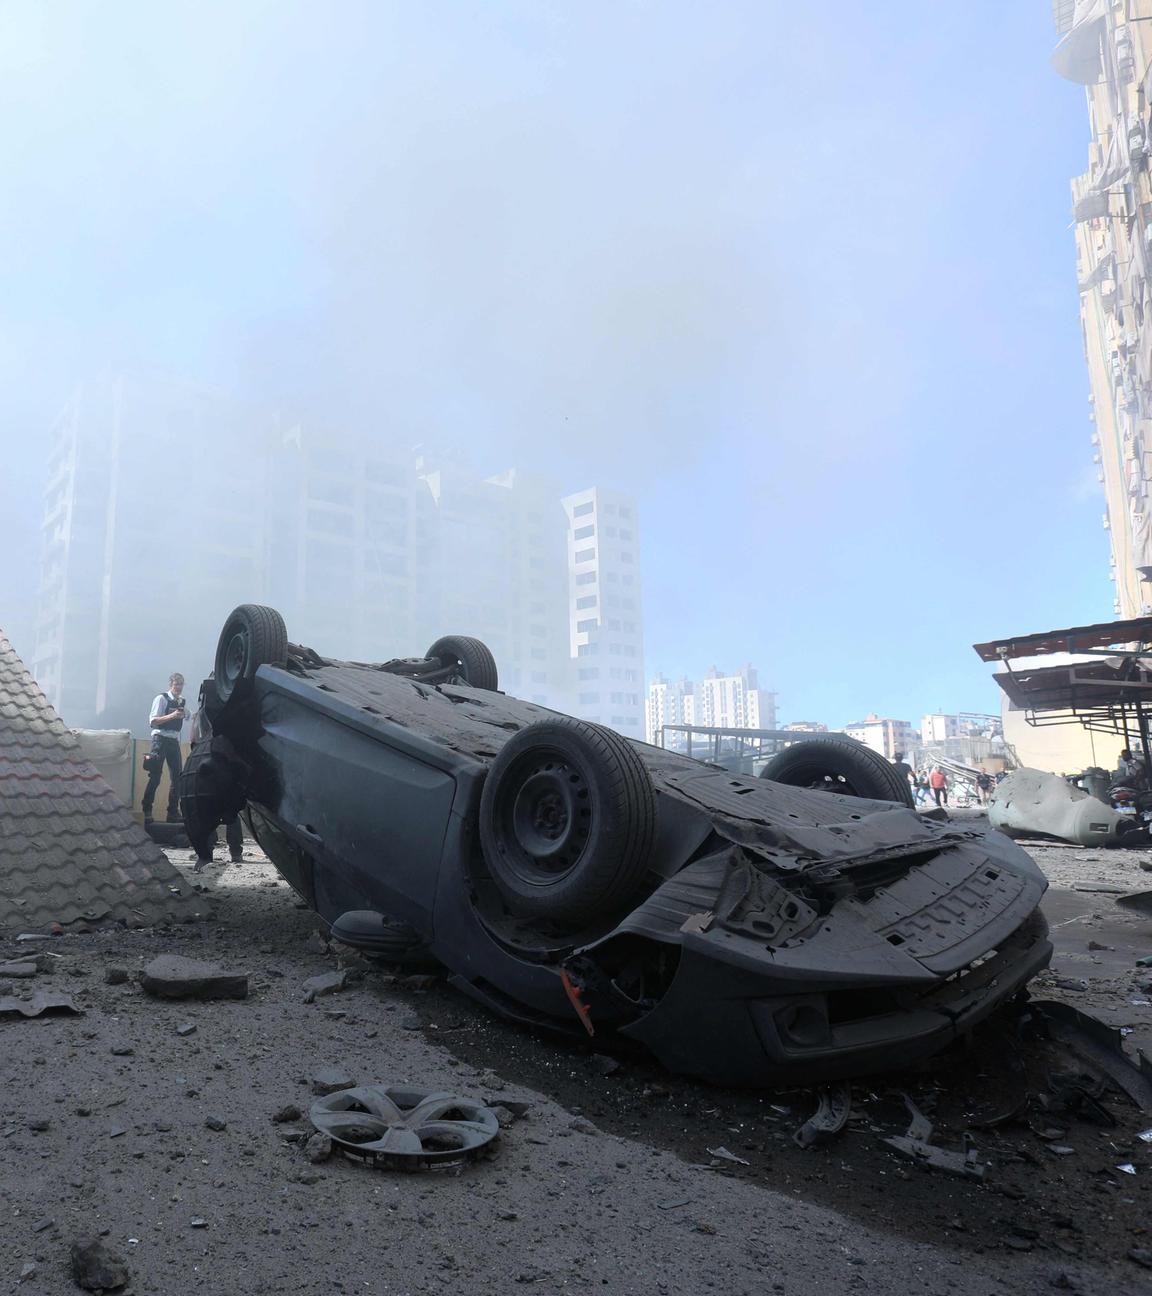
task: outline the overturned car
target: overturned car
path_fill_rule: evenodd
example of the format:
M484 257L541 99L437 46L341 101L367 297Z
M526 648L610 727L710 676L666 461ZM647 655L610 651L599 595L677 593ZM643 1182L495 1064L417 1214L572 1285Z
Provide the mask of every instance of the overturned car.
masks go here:
M385 958L432 955L447 968L453 984L508 1018L555 1029L630 1037L674 1070L721 1083L748 1085L811 1082L899 1067L941 1049L1019 991L1052 955L1038 904L1047 883L1031 859L1008 839L925 818L904 804L855 796L868 779L837 776L838 762L789 762L799 786L733 774L501 694L492 655L474 638L442 638L422 658L370 664L334 661L291 643L275 610L246 604L228 618L217 649L211 738L192 751L181 787L185 824L195 844L240 810L277 869L345 942Z

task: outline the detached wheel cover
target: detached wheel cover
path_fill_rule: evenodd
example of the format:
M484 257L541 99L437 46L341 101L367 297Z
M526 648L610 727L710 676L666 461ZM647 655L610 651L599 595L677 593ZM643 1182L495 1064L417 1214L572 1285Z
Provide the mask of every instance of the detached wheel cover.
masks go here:
M508 907L516 913L574 927L617 911L636 891L649 866L655 827L655 794L640 756L627 740L610 730L571 718L558 717L524 728L507 743L488 772L481 801L480 834L485 866Z

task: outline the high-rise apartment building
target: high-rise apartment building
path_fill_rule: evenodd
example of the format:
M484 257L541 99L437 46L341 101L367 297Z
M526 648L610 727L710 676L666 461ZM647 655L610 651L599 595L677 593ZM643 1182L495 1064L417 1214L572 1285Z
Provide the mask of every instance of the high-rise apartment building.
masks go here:
M574 670L572 714L609 726L631 737L644 737L645 727L642 602L639 569L639 538L635 505L628 496L594 487L565 497L563 503L568 519L568 610L569 650Z
M530 701L583 714L638 737L642 730L642 629L635 508L628 498L591 489L562 502L558 489L515 470L485 479L454 456L398 450L374 438L343 436L293 425L216 393L120 379L86 385L69 404L53 431L45 503L40 611L33 672L68 724L145 730L147 707L174 668L185 673L191 687L211 667L218 630L233 605L264 601L283 611L292 639L341 658L369 661L422 653L442 634L461 633L483 638L496 656L502 687ZM572 537L590 517L598 531L592 564ZM585 626L589 592L594 598L596 629ZM576 676L595 667L595 682Z
M732 674L725 674L712 667L701 681L680 680L673 682L658 674L649 685L646 702L646 731L648 742L661 743L660 728L666 724L687 724L711 727L746 729L776 729L776 694L760 688L756 669L749 665ZM668 735L663 745L679 749L685 745L680 735Z
M1059 40L1052 59L1059 74L1086 87L1091 138L1087 171L1072 181L1082 325L1091 386L1094 457L1107 504L1103 522L1110 534L1115 613L1127 618L1152 613L1152 525L1149 480L1152 475L1152 309L1148 270L1152 261L1152 189L1148 172L1152 135L1152 0L1053 0Z

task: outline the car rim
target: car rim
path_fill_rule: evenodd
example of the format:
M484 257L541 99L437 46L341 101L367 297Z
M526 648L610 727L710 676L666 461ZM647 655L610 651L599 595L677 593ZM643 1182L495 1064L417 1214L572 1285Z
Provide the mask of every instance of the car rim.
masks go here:
M243 629L237 629L229 640L225 656L224 671L227 682L231 685L243 678L246 660L248 655L248 635Z
M591 817L591 796L581 769L556 753L534 753L507 781L509 790L498 810L499 848L504 859L521 880L536 885L555 883L574 868L588 840Z

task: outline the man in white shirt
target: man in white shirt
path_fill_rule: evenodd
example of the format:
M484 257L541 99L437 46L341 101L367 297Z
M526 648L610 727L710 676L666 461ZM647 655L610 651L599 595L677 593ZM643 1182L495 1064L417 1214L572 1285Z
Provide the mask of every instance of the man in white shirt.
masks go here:
M170 780L167 814L167 822L179 822L179 778L182 767L180 745L181 730L186 717L186 702L182 696L184 681L182 674L172 673L167 692L157 695L153 702L149 719L152 738L152 745L149 757L149 777L142 801L145 826L151 823L154 798L166 763Z

